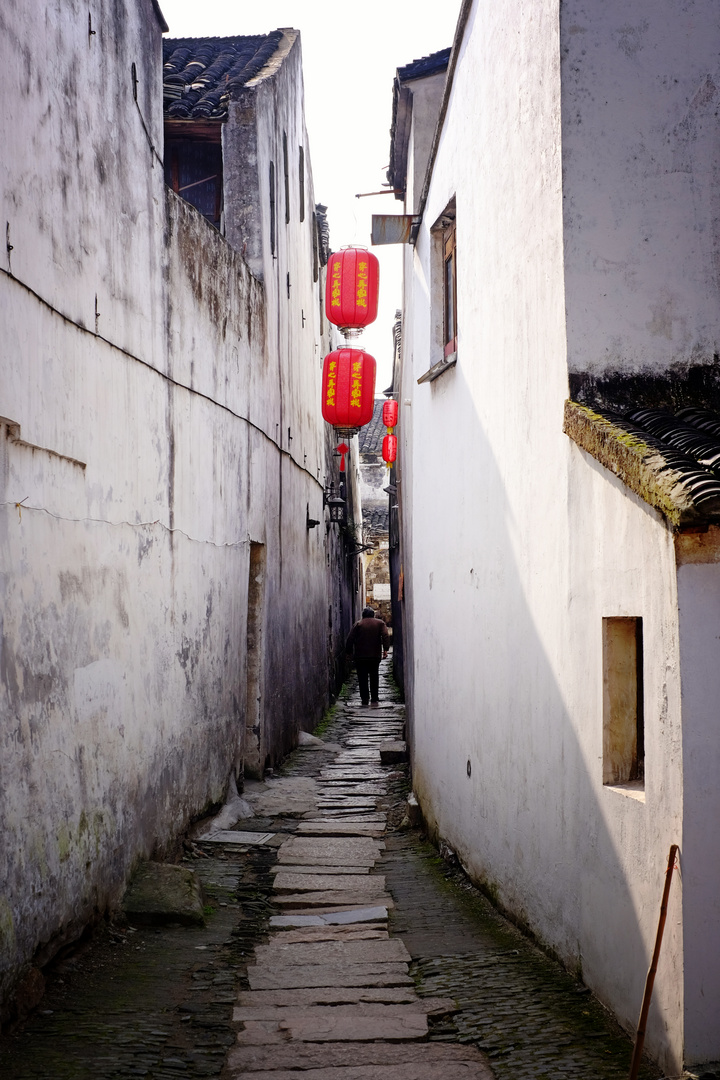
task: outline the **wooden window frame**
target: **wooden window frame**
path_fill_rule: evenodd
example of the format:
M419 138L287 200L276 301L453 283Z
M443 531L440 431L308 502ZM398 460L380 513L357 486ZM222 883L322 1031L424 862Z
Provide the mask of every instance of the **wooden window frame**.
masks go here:
M301 223L305 221L305 170L304 149L302 145L299 146L299 219Z
M285 199L285 221L286 225L290 223L290 187L289 164L289 158L287 134L284 130L283 135L283 155L284 177Z
M275 165L273 161L270 161L269 168L269 186L270 190L269 194L270 208L270 242L271 254L273 258L276 256L276 204Z
M454 219L443 229L442 238L442 281L443 303L443 353L445 360L457 351L457 265L456 224Z

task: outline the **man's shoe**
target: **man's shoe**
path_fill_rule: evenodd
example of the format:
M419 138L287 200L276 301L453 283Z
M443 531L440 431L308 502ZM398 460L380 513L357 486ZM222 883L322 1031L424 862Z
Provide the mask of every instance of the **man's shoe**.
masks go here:
M376 700L377 701L373 701L370 703L370 707L374 708L378 708L380 703Z
M369 706L369 702L361 702L361 708L368 708Z

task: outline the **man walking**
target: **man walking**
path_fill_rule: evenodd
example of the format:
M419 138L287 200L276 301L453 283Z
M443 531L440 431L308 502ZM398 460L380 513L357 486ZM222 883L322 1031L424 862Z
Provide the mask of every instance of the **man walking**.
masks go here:
M384 621L375 617L375 611L367 606L363 611L361 620L354 625L347 639L346 652L349 658L354 654L362 706L378 706L379 684L379 659L388 657L389 635Z

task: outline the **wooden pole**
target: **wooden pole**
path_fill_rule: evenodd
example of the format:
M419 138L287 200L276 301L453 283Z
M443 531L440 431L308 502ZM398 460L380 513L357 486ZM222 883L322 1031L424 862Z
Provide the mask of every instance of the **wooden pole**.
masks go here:
M678 848L678 844L673 844L670 849L654 951L646 979L645 988L635 1041L629 1076L629 1080L636 1080L640 1065L645 1037L647 1020L655 976L657 968L667 912L668 899Z

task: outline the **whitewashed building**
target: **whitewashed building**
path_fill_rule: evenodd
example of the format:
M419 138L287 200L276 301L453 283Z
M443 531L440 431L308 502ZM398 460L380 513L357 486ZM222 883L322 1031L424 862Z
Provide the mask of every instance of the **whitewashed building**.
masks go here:
M290 29L259 37L167 42L164 88L162 32L167 29L155 0L122 0L90 11L69 0L44 5L8 5L0 17L1 146L0 371L0 991L4 999L59 948L118 901L138 859L166 854L191 821L222 800L231 777L260 773L296 744L299 726L313 727L328 703L347 632L359 608L357 569L323 508L323 490L331 473L331 435L320 416L321 359L331 346L321 304L328 235L315 205L305 126L299 33Z
M389 559L389 510L388 495L389 471L382 457L382 443L387 430L381 421L385 399L376 398L372 419L359 433L358 440L360 479L360 491L362 503L362 541L365 548L363 555L364 585L364 606L372 606L388 624L392 624Z
M402 611L414 788L429 827L453 847L470 875L579 975L630 1031L636 1025L655 935L670 844L680 846L645 1047L671 1076L687 1065L720 1058L720 394L719 71L720 10L713 0L539 1L530 5L465 0L441 93L428 108L434 57L400 70L395 92L390 178L412 216L412 243L406 247L402 350L393 383L400 402L397 484L400 509Z

